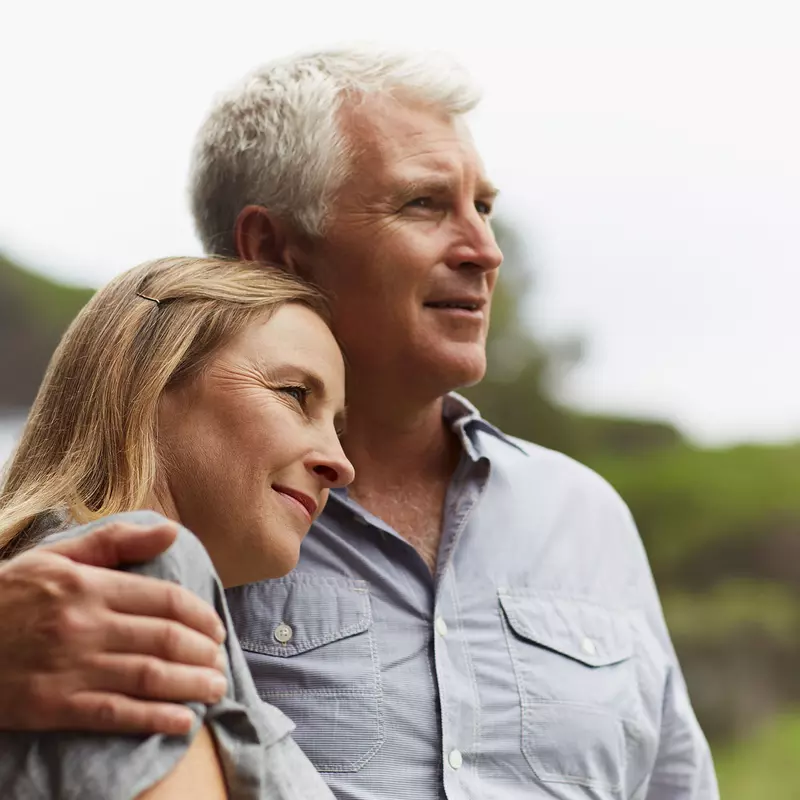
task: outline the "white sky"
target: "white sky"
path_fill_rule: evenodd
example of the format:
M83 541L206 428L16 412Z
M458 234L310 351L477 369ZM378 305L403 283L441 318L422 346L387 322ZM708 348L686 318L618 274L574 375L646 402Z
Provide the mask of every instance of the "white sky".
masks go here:
M562 395L583 407L669 418L703 443L800 437L799 315L800 217L800 6L792 2L612 2L433 2L199 2L94 3L76 2L15 3L0 17L0 248L63 279L94 285L147 258L200 251L185 204L185 179L190 143L212 97L259 63L300 49L362 40L451 51L466 64L485 88L485 101L473 125L492 178L504 189L499 212L515 222L532 246L539 285L530 321L545 336L580 333L588 340L587 356L566 380Z

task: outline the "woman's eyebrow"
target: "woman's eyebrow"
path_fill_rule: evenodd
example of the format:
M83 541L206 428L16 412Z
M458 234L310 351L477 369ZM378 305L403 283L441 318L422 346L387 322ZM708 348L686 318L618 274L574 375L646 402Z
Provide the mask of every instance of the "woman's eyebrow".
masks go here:
M315 372L306 367L290 363L267 363L259 361L256 365L261 374L270 382L293 381L302 381L313 393L323 397L326 395L325 384L321 377Z

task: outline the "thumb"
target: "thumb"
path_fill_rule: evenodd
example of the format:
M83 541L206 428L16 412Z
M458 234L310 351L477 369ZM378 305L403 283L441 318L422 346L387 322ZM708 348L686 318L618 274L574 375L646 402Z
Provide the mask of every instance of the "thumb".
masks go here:
M166 522L147 526L115 522L106 524L78 537L49 545L43 548L62 555L82 564L100 567L114 567L124 564L145 562L154 558L169 548L175 540L178 530L174 524Z

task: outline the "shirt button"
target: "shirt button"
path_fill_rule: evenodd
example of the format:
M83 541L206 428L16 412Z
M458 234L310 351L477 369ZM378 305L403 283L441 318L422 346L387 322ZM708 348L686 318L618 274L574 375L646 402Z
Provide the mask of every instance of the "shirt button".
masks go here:
M274 637L279 643L285 644L290 641L293 635L293 631L291 627L284 623L280 623L274 630Z
M590 656L596 655L596 647L593 641L587 637L584 637L581 643L581 647L584 653Z
M458 770L462 766L463 762L463 758L461 752L457 749L453 749L448 756L448 762L450 766L453 770Z
M443 637L447 636L448 630L447 625L445 621L441 616L437 616L435 620L435 629L438 634Z

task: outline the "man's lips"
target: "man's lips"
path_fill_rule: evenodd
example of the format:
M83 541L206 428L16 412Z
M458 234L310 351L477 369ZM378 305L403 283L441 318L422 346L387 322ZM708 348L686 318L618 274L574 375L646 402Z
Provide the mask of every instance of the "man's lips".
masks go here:
M486 300L483 296L459 295L461 296L442 297L424 302L424 306L430 308L448 310L459 310L473 312L481 311L486 304Z
M305 514L310 522L313 521L318 505L310 496L304 493L286 486L278 485L272 485L273 490L282 496Z

